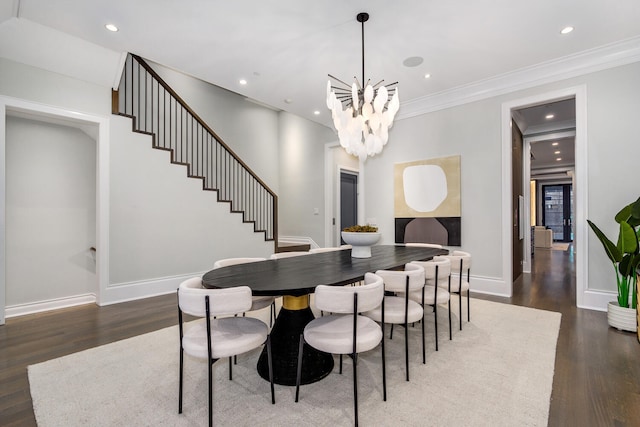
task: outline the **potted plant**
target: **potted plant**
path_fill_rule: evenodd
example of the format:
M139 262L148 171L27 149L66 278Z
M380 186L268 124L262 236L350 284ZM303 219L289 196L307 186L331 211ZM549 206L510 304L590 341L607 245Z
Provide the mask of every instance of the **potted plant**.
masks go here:
M619 232L616 245L589 219L587 222L602 244L606 253L613 265L616 274L618 295L617 302L613 301L608 304L608 320L610 325L619 329L634 332L638 330L637 319L637 279L636 270L640 263L639 233L640 217L640 197L636 201L626 206L615 216L615 220L619 225Z
M371 258L371 246L375 244L380 238L380 234L377 227L369 225L355 225L350 227L344 228L341 234L344 241L352 246L352 258Z

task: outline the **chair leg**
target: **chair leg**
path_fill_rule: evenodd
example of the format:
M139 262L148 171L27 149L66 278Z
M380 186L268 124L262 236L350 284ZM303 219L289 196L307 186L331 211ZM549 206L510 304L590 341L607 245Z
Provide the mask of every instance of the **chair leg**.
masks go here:
M340 354L339 361L339 374L342 374L343 360L343 356L344 355Z
M178 413L181 414L182 412L182 408L183 386L183 353L184 351L181 345L180 352L179 363L180 367L179 378L179 408Z
M422 324L422 348L423 364L426 364L426 359L425 340L425 326L424 311L423 314L423 318L421 322Z
M296 387L295 402L298 402L299 396L299 391L301 379L302 366L303 354L304 339L303 334L300 335L299 344L298 355L297 368Z
M468 322L470 322L470 290L468 290L467 293L467 308Z
M355 422L355 426L357 427L358 425L358 409L357 376L357 358L358 354L354 352L353 357L353 369L354 391L354 404Z
M382 358L382 366L383 386L383 401L387 400L386 378L386 365L385 354L384 323L381 324L382 332L381 348Z
M212 416L213 405L212 384L212 366L214 362L213 360L209 360L208 367L208 388L209 394L208 392L209 398L208 406L209 408L209 427L213 427Z
M393 332L394 328L394 324L392 322L390 332L390 340L392 340Z
M449 326L450 340L452 340L452 322L451 309L451 305L450 307L451 302L449 298L448 305L449 322Z
M462 329L462 292L460 288L458 295L459 295L459 325L461 331Z
M409 381L409 358L408 337L408 324L406 323L404 324L405 330L405 355L406 375L406 381Z
M268 365L269 373L270 387L272 400L272 404L275 404L274 384L273 379L273 369L272 358L271 339L269 334L266 341L267 349Z
M437 352L438 350L438 327L437 308L438 303L435 303L434 306L434 319L435 339L435 346Z

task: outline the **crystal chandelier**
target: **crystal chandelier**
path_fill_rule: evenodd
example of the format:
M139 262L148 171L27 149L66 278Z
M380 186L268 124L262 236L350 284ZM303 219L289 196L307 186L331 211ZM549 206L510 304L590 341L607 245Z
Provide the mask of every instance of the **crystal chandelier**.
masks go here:
M327 107L331 110L333 122L338 134L341 146L350 154L359 157L361 161L366 160L367 156L373 156L381 152L388 139L388 131L392 124L399 107L397 81L388 85L384 85L384 79L373 85L367 79L365 84L364 61L364 24L369 18L368 13L359 13L356 20L362 24L362 85L355 76L352 86L329 74L330 79L327 85Z

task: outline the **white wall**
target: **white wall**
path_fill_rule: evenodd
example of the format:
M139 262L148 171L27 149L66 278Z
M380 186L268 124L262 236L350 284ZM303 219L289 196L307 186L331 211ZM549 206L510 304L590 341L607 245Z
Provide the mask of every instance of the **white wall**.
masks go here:
M97 289L96 268L95 259L89 247L96 247L96 141L78 129L8 116L6 123L6 260L6 307L24 306L42 301L96 294Z

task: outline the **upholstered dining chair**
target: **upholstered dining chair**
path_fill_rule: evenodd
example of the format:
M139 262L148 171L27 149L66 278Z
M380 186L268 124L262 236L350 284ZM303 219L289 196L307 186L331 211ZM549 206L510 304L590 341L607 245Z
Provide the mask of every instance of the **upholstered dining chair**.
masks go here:
M313 248L308 251L311 253L320 253L338 251L347 249L349 248L339 247L320 247L318 248Z
M451 271L451 263L449 259L445 258L441 258L428 261L412 261L410 264L418 266L424 269L425 277L425 285L423 293L412 291L409 296L413 300L421 303L423 307L428 305L433 307L435 336L435 348L438 352L438 329L437 308L439 304L447 303L449 315L449 333L450 341L452 337L451 311L450 302L450 296L448 289Z
M270 259L279 259L293 257L308 255L311 253L307 251L287 251L285 252L281 252L273 253L270 257Z
M276 310L275 297L271 296L252 296L252 305L250 311L257 311L270 306L270 315L269 326L272 327L276 317ZM215 269L227 266L247 263L265 261L267 258L254 257L250 258L246 257L238 257L236 258L228 258L219 260L214 263L213 268Z
M423 364L426 363L424 313L422 304L409 298L412 293L422 294L425 282L425 273L422 267L410 263L405 265L405 271L385 270L378 270L374 273L383 279L386 295L384 299L384 319L382 318L381 305L363 314L378 322L382 322L393 325L404 325L405 337L405 353L406 381L409 381L409 325L422 320L422 348ZM394 295L401 292L401 296Z
M444 245L431 243L426 243L408 242L410 243L405 243L405 246L412 247L422 247L433 248L442 249Z
M450 280L450 284L448 289L450 294L458 294L459 298L459 314L460 330L462 330L462 295L465 291L467 294L467 321L470 322L470 277L471 257L470 253L458 250L454 250L450 255L436 256L434 259L446 258L450 260L451 264L451 272L457 274L457 279Z
M252 304L250 288L246 286L218 289L203 289L200 277L194 277L181 283L178 289L178 308L180 343L179 402L178 412L182 414L184 353L208 361L208 392L209 426L213 425L213 399L212 386L213 378L212 365L219 359L228 357L230 368L232 356L248 352L265 344L267 351L272 404L275 403L270 337L267 325L258 319L234 316L249 310ZM203 319L185 324L183 320L183 313Z
M382 278L372 273L365 273L365 285L352 287L318 285L315 289L315 295L316 305L322 310L333 313L313 320L306 325L303 332L300 336L298 358L295 402L298 402L303 359L303 348L305 343L323 352L340 355L340 373L342 373L342 354L350 355L353 361L353 380L355 425L358 426L358 387L357 374L358 354L371 350L381 344L382 360L383 400L386 401L386 375L384 342L383 338L384 330L384 284ZM372 310L381 305L382 322L379 326L375 321L358 313Z

